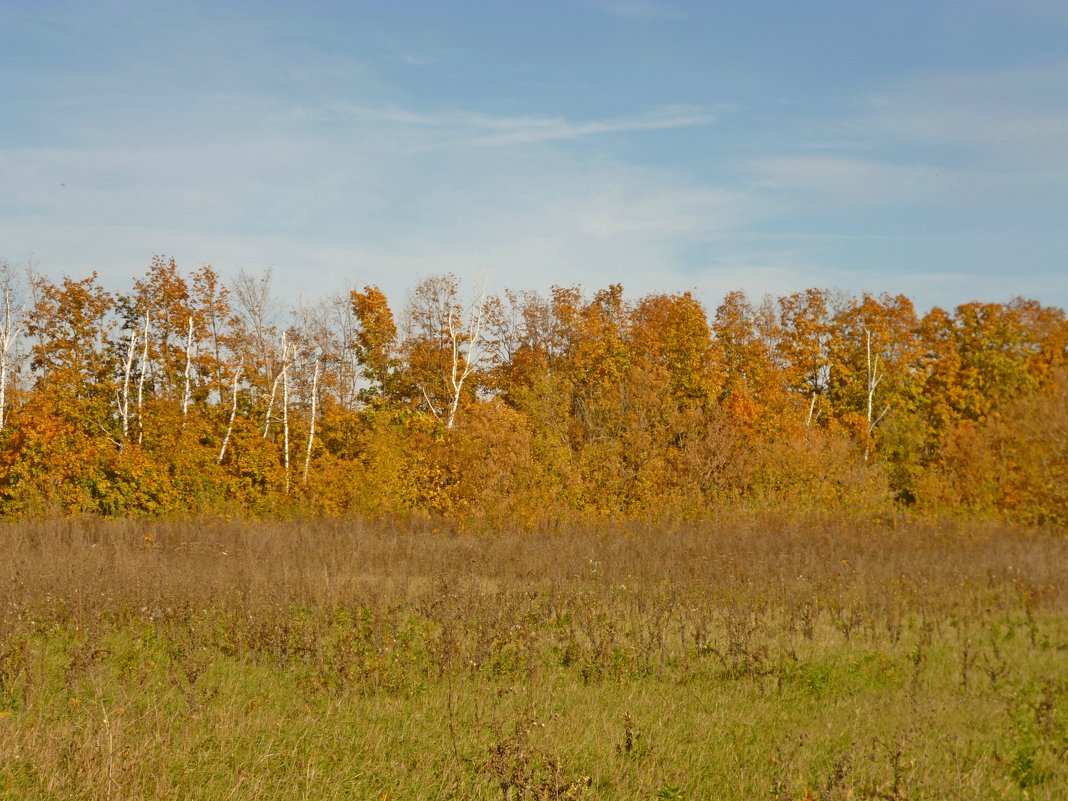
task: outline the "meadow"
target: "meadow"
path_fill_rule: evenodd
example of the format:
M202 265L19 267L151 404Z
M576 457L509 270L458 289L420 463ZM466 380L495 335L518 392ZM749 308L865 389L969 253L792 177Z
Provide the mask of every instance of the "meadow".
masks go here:
M153 522L88 518L5 524L0 543L0 799L770 799L1068 799L1068 540L1062 531L902 519L877 522L747 514L700 525L639 524L527 534L469 535L438 531L428 519L383 523L333 520Z

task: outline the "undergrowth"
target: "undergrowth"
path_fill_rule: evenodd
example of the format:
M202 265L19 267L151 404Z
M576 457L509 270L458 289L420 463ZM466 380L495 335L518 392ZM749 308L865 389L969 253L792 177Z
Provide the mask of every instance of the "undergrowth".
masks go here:
M647 528L479 538L436 533L426 527L347 522L246 523L215 521L147 523L90 520L12 524L0 536L0 797L13 799L170 798L782 799L1065 798L1068 788L1068 539L1055 532L780 519L737 519L701 529Z

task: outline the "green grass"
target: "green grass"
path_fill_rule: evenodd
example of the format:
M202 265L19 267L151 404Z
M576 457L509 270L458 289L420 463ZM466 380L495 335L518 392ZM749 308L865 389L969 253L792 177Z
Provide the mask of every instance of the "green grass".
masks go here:
M178 545L137 545L137 529L91 529L84 537L109 549L97 562L78 551L83 534L34 539L14 551L0 649L0 797L14 799L364 799L799 799L1062 799L1068 797L1068 621L1062 538L1001 532L977 539L868 541L870 533L830 546L818 536L789 545L748 529L729 538L673 533L625 538L576 533L573 538L470 540L363 530L351 533L324 530L315 548L274 542L284 566L269 567L254 553L255 537L286 537L286 530L251 532L232 526L230 553L247 552L219 574L189 568ZM326 548L337 572L320 579ZM748 550L751 557L731 564L725 555ZM691 567L704 559L716 566L703 573Z

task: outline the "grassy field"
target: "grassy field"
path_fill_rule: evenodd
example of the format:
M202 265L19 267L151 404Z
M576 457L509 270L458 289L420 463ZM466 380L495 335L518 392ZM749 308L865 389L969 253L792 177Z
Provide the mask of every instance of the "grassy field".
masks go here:
M424 526L299 521L286 523L66 521L7 525L0 540L0 798L21 799L984 799L1068 799L1068 537L987 527L867 524L749 518L696 529L645 528L477 538L437 533Z

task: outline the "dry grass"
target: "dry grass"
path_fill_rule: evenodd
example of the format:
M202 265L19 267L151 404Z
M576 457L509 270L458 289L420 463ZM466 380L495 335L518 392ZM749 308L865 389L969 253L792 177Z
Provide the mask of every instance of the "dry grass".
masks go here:
M9 525L0 538L0 793L12 798L803 798L1068 798L1068 539L1061 533L914 523L886 524L747 517L702 528L643 527L524 536L470 537L437 533L426 522L395 525L334 521L265 522L72 520Z

